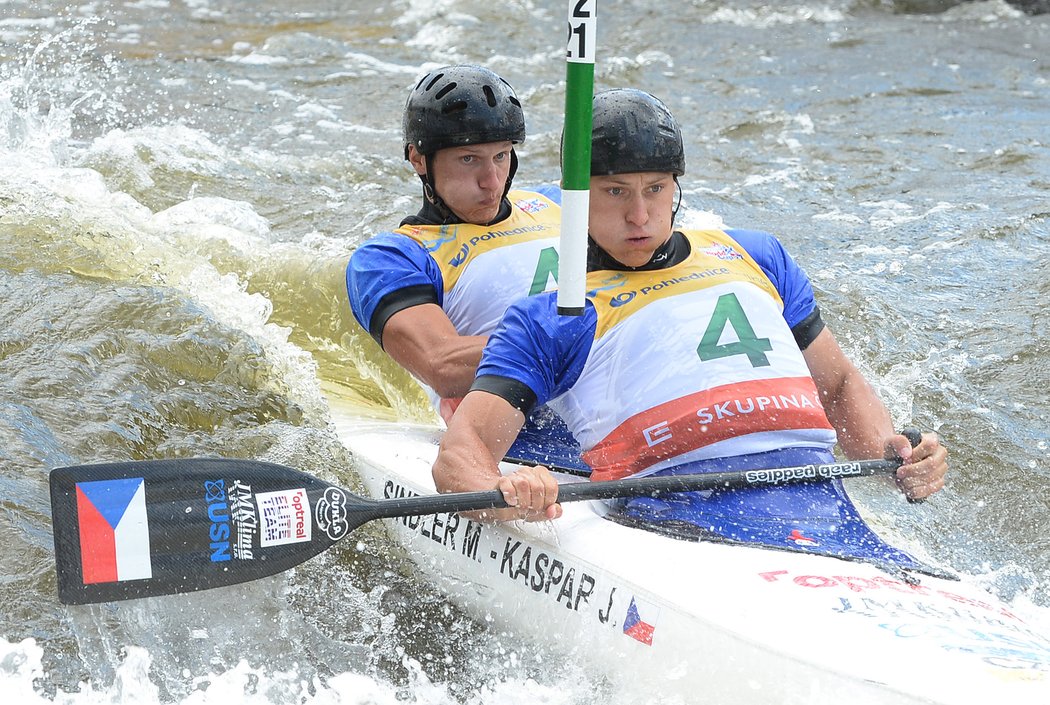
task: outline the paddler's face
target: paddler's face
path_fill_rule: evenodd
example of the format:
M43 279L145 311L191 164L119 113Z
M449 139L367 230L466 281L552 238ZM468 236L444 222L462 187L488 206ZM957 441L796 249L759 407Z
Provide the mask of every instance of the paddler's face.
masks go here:
M498 215L502 198L511 167L513 143L507 141L441 149L435 153L432 161L434 189L450 210L466 223L479 224L489 223ZM418 173L426 173L425 160L412 161Z
M648 263L657 249L669 239L671 232L673 203L676 193L673 175L669 173L644 172L592 177L590 181L589 210L589 231L592 238L601 248L622 264L635 267Z

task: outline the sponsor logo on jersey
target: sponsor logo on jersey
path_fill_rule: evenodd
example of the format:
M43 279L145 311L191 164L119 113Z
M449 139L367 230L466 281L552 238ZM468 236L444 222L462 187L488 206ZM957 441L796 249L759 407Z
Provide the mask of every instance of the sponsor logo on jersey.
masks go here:
M545 232L549 229L547 225L528 225L507 230L491 231L472 237L465 243L461 247L455 256L449 261L449 265L457 267L466 262L472 251L483 244L524 235L532 235ZM496 242L497 247L502 243Z
M455 228L449 229L448 226L442 226L439 232L439 236L435 239L431 240L421 240L420 243L428 253L432 253L439 249L444 244L454 241L456 237L456 233Z
M724 268L713 268L702 271L695 271L683 276L667 278L634 290L620 292L609 297L609 307L618 308L631 302L639 295L646 297L652 295L667 295L670 289L679 285L715 277L721 277L728 274L730 270ZM605 286L600 286L588 292L586 297L593 298L601 292L626 284L626 277L621 281L613 283L613 279L605 280L601 283L610 282Z
M537 213L549 207L548 203L541 199L535 198L530 198L528 199L523 199L515 202L515 206L524 212L532 214Z
M449 260L448 264L453 267L458 267L466 261L470 251L470 247L468 244L464 244L453 258Z
M736 251L736 249L729 245L721 243L712 243L708 248L704 250L704 254L711 256L724 261L743 260L743 255Z
M596 296L599 292L609 290L623 286L627 280L626 275L620 273L603 280L602 280L596 288L591 290L586 293L587 298ZM630 296L633 298L633 291Z

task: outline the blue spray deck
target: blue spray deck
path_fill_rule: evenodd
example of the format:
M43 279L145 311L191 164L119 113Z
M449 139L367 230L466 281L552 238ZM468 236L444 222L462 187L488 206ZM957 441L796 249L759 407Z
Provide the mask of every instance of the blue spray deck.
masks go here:
M952 579L956 578L951 573L925 564L881 539L864 521L839 480L773 487L704 492L628 499L606 517L616 522L680 539L722 542L807 553L875 564L900 577L905 570ZM551 428L549 418L537 424L531 418L507 454L507 459L532 464L542 464L572 474L587 476L591 469L581 460L579 447L568 433ZM813 451L802 449L700 463L661 472L656 475L790 466L829 461L826 456L814 457Z

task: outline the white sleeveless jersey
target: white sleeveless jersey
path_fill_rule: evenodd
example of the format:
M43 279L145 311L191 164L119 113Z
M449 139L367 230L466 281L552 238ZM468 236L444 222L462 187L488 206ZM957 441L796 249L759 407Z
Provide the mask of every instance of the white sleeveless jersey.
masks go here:
M691 253L683 262L663 270L636 272L593 271L588 277L588 300L594 304L597 320L590 345L580 345L585 356L580 373L569 390L547 402L564 420L585 451L582 458L594 469L591 479L602 480L647 473L701 459L742 455L794 447L832 449L836 440L804 358L783 315L783 303L775 287L747 251L723 231L688 231ZM529 331L508 330L506 335L518 349L528 348ZM567 363L527 359L520 365L563 365ZM528 383L523 374L512 372L493 373Z

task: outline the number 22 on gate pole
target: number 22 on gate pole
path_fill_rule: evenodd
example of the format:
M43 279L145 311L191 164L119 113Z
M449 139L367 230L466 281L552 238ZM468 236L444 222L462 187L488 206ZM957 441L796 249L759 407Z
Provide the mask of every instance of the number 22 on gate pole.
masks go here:
M562 152L562 204L557 306L560 315L581 315L584 309L591 150L592 105L597 22L596 18L597 0L570 0L568 16L568 36L566 60L566 97Z

